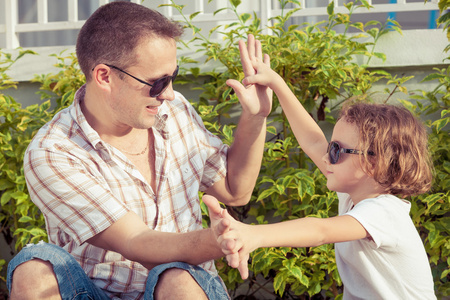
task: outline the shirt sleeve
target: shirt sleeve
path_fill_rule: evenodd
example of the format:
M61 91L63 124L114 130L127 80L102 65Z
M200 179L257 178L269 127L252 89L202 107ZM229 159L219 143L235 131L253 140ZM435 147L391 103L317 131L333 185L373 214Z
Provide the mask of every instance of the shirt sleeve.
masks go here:
M77 243L81 244L90 238L104 230L127 213L129 209L111 193L99 170L92 166L83 163L83 159L78 158L67 151L54 149L43 149L39 148L27 151L24 160L24 168L27 184L31 198L45 216L47 221L47 226L56 227L72 237Z
M352 209L345 214L355 218L367 231L371 235L368 239L372 241L375 248L384 247L397 247L398 239L395 235L397 231L395 227L395 210L390 203L391 199L377 198L370 198L372 199L367 199L360 202Z
M201 118L189 103L188 107L197 131L197 137L201 137L199 142L202 154L205 158L200 187L199 186L200 191L204 191L218 181L225 177L227 172L227 154L229 146L223 143L221 139L207 130Z

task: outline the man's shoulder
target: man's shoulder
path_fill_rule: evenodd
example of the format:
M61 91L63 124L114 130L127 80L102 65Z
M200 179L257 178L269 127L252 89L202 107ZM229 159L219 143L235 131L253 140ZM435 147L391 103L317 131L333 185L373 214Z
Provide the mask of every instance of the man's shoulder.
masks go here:
M55 114L53 118L43 126L41 127L33 138L28 148L30 149L35 148L50 148L57 144L65 143L69 141L71 136L77 131L78 126L73 120L70 114L70 107L68 107Z

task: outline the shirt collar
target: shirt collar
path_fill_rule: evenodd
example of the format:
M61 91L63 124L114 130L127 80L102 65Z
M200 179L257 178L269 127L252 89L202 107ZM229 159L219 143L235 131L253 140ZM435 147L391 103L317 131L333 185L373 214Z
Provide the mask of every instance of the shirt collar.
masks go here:
M168 139L169 137L169 132L167 126L167 121L169 114L169 110L170 110L169 106L168 101L164 101L160 107L159 108L158 113L156 116L156 120L154 126L153 124L153 129L159 132L164 139Z

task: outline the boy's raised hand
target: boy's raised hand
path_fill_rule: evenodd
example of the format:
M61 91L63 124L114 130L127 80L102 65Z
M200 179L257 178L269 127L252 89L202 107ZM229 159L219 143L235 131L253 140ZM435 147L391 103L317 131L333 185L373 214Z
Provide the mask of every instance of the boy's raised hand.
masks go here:
M265 54L264 57L264 61L258 60L260 59L255 59L251 60L252 66L254 70L253 74L246 76L243 80L243 84L246 86L250 86L255 84L257 85L269 87L273 91L277 80L283 80L275 71L271 69L270 64L270 59L269 55Z
M252 115L258 115L263 117L267 117L271 111L272 103L272 90L263 85L250 85L244 86L238 81L230 78L226 83L231 87L232 87L238 97L244 111L249 113ZM248 34L247 46L243 40L239 41L240 56L244 74L245 77L251 76L255 74L255 69L253 65L254 63L259 62L270 65L269 55L265 55L263 60L262 50L260 41L255 39L254 35ZM258 102L254 100L258 98Z
M217 199L210 195L204 195L202 199L203 201L208 207L211 222L211 226L218 243L226 257L228 264L234 268L238 268L241 275L242 279L248 278L248 266L249 252L244 250L244 247L238 231L233 227L241 223L233 219L226 210L221 207Z

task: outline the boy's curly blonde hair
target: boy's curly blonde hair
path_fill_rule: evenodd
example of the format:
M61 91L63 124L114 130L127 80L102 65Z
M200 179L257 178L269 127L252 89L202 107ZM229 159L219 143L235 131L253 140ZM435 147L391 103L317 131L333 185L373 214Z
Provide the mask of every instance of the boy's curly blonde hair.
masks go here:
M366 172L370 175L381 185L386 188L386 192L394 195L409 196L425 193L431 188L432 180L432 164L428 149L428 136L425 127L407 108L384 104L352 103L347 102L341 110L339 118L356 125L359 129L359 148L366 154L361 155L361 164ZM374 152L374 156L366 155L370 151Z

